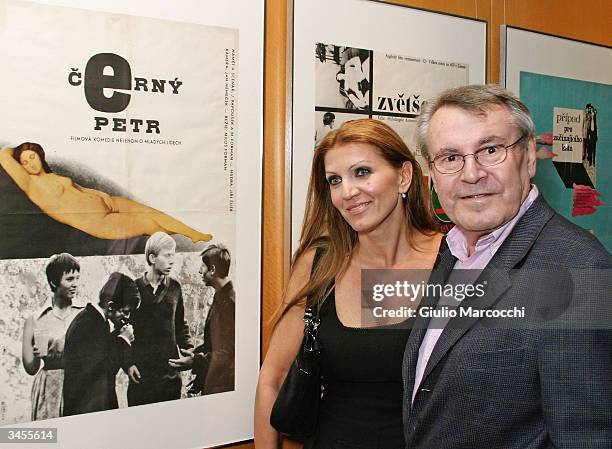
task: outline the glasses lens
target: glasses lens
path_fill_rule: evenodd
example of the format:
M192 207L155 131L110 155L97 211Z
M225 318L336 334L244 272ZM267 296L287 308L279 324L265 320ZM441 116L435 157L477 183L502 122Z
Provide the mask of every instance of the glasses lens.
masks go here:
M463 160L461 156L455 155L450 155L434 159L434 163L435 167L442 173L452 173L460 170L463 165Z
M507 151L505 147L501 145L485 148L475 153L479 163L482 165L487 166L495 165L502 162L504 159Z

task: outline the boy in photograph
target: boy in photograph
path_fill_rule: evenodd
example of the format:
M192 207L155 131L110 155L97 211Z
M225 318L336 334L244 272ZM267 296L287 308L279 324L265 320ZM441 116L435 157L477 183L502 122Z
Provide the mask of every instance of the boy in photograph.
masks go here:
M174 262L176 243L167 233L156 232L146 241L145 252L148 269L136 282L142 301L141 305L133 315L131 321L134 328L135 341L126 354L125 366L130 380L127 394L129 406L141 405L171 400L180 399L182 383L179 371L190 369L193 357L190 351L193 347L185 318L181 284L170 276ZM170 365L170 361L179 365L178 369Z
M139 292L133 280L124 274L116 272L111 274L108 280L101 290L99 296L99 304L89 304L77 315L67 331L65 343L64 358L63 415L67 416L119 408L115 387L115 377L122 363L122 356L125 350L134 340L132 325L127 324L130 313L137 308L140 302Z
M215 290L213 301L206 318L204 330L204 342L194 350L195 354L193 364L192 371L196 376L191 384L190 393L195 394L209 394L234 390L235 346L235 293L233 285L228 276L231 260L229 252L224 245L211 245L201 253L202 262L200 273L205 284Z

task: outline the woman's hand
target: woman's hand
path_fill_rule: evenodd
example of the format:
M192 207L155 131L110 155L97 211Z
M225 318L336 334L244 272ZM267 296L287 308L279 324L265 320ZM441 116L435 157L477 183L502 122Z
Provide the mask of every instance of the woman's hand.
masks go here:
M94 189L87 188L83 187L72 181L72 185L78 190L83 193L96 196L102 200L108 209L110 213L120 212L115 206L115 202L112 197L105 192Z

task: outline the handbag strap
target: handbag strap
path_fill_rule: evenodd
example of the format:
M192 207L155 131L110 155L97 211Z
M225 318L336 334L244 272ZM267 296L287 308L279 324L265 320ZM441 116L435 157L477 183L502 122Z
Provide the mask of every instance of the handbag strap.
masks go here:
M320 301L317 301L316 307L312 306L305 308L304 317L304 321L310 320L314 317L318 319L320 308ZM320 261L321 257L323 253L323 248L317 247L313 259L311 270L311 277L314 272Z

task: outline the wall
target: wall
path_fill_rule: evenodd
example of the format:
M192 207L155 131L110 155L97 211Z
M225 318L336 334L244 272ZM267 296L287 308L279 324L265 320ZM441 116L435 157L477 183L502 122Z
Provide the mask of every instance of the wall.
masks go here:
M266 0L266 7L264 128L263 245L262 314L262 349L264 353L270 336L270 327L267 323L280 302L287 276L288 256L287 236L284 232L288 217L285 208L285 127L287 24L287 0ZM607 0L591 0L584 2L569 0L397 0L393 3L486 20L488 24L488 82L499 82L499 26L504 24L596 43L612 46L612 34L609 29L609 23L612 16L612 3ZM239 449L253 449L253 443L225 446ZM300 447L285 441L284 449Z

